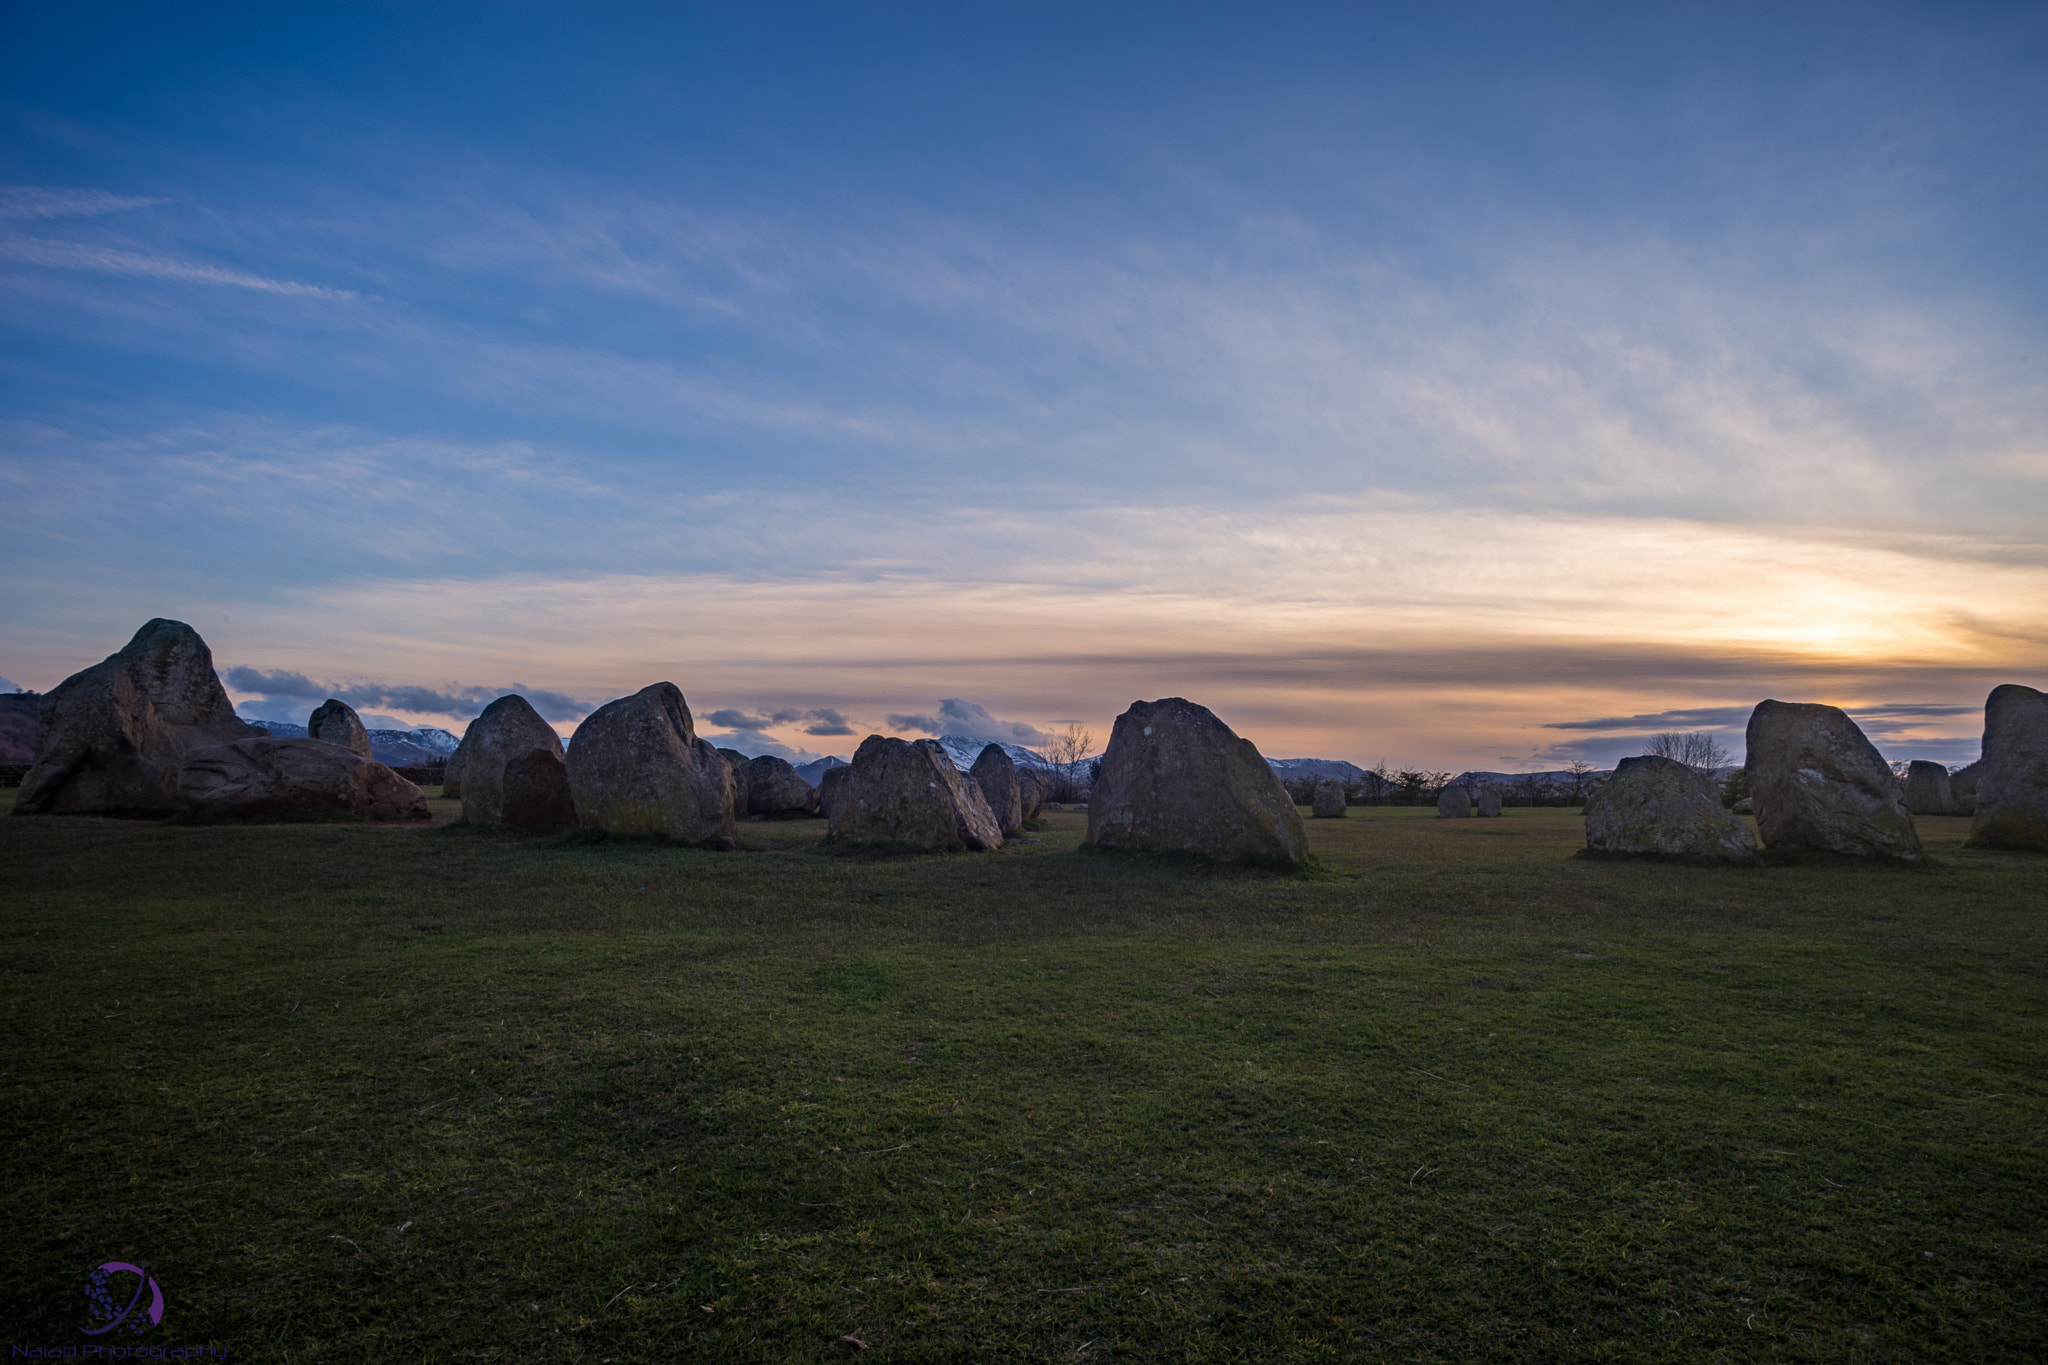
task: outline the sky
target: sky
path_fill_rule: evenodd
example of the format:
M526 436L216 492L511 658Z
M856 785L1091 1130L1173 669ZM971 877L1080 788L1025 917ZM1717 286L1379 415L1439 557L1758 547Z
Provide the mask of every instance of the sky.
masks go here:
M2042 5L655 5L39 6L0 0L0 674L45 690L163 615L197 627L245 715L297 720L335 694L377 722L451 727L515 689L566 732L596 704L666 678L682 688L705 735L750 752L847 755L866 733L962 733L1029 744L1076 723L1101 740L1132 700L1190 696L1273 755L1496 771L1613 762L1659 730L1712 730L1738 752L1746 714L1763 697L1843 705L1888 756L1973 760L1991 686L2048 683L2048 16Z

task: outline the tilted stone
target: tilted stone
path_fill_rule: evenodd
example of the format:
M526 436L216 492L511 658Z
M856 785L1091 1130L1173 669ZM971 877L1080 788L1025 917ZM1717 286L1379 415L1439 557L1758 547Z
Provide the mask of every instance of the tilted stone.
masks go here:
M912 742L876 735L864 739L834 794L835 807L829 811L831 838L856 843L896 843L931 849L997 849L1004 843L998 822L979 792L959 773L942 747L931 739Z
M1754 709L1746 730L1746 770L1758 829L1766 846L1776 849L1819 849L1864 856L1921 857L1921 844L1892 769L1846 713L1831 705L1787 703L1767 699Z
M1104 847L1152 851L1184 851L1221 859L1287 864L1303 862L1308 853L1305 823L1275 772L1249 741L1242 739L1208 709L1181 697L1135 703L1117 718L1087 805L1090 841Z
M582 722L571 739L566 762L578 820L585 827L616 834L662 835L688 843L720 842L730 848L735 829L733 765L709 741L695 736L694 723L682 693L672 683L661 682L600 708Z

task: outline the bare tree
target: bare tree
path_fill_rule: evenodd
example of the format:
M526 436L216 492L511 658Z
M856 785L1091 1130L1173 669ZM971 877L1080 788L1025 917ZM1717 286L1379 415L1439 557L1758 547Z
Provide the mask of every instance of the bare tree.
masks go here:
M1668 758L1710 775L1729 764L1731 753L1720 744L1711 732L1665 732L1652 736L1647 748L1648 755Z
M1582 759L1573 759L1567 764L1566 771L1568 775L1570 801L1575 804L1582 804L1589 793L1595 770L1592 764Z
M1095 752L1091 733L1076 723L1070 723L1065 730L1056 735L1044 751L1053 779L1052 799L1067 802L1086 800L1092 774L1089 760Z

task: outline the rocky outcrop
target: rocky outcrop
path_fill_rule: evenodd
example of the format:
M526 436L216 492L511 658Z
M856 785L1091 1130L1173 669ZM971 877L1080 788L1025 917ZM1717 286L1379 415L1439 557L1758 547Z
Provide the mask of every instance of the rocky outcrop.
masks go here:
M1977 784L1975 809L1968 844L1974 847L1999 846L2048 849L2048 694L2023 685L2007 684L1994 689L1987 701L1982 764Z
M365 758L373 758L371 741L366 728L352 708L338 699L329 699L312 713L307 726L308 738L345 747Z
M1285 865L1301 863L1308 855L1306 827L1278 777L1255 748L1204 707L1179 697L1136 703L1117 718L1088 802L1089 841L1106 848L1190 852L1213 858Z
M786 761L773 755L762 755L750 760L742 766L739 779L744 793L744 808L749 815L766 819L791 818L816 814L819 808L817 791Z
M470 725L458 753L461 758L460 795L464 820L470 824L509 825L531 828L562 828L575 823L561 741L556 732L522 696L512 694L493 701Z
M1904 798L1909 812L1916 816L1946 816L1954 813L1954 802L1950 776L1945 765L1924 760L1915 760L1910 763L1903 787Z
M1344 784L1333 778L1325 778L1315 785L1312 800L1312 813L1315 818L1346 818L1347 808Z
M997 819L974 787L960 774L944 749L931 739L912 742L876 735L864 740L833 797L835 805L829 812L831 839L853 843L891 843L930 849L997 849L1004 843Z
M1759 843L1746 822L1722 806L1720 791L1711 779L1689 766L1665 757L1644 756L1624 759L1585 807L1587 848L1596 851L1746 861L1754 857Z
M20 785L15 809L26 812L169 812L182 808L178 772L187 751L262 735L262 731L239 720L216 674L208 646L188 624L156 618L144 625L121 651L67 679L41 698L38 716L40 731L34 763Z
M732 847L735 828L733 767L719 749L695 735L693 719L682 693L671 683L661 682L603 706L583 721L572 737L567 756L568 775L578 821L585 827L619 835L659 835L682 842Z
M1474 812L1471 791L1462 785L1452 784L1443 788L1439 795L1437 806L1438 818L1470 818Z
M1817 849L1857 855L1917 859L1922 855L1920 841L1893 772L1853 721L1836 706L1765 701L1756 706L1748 724L1746 772L1758 829L1766 846L1776 849Z
M1014 761L1000 744L990 743L985 746L973 765L970 774L1005 837L1019 833L1025 818L1019 776Z
M380 821L423 820L430 817L421 789L386 767L346 746L310 738L274 738L265 736L187 750L179 770L179 791L183 806L195 814L248 819L361 818Z
M1499 818L1502 813L1503 790L1498 784L1485 784L1478 789L1475 802L1475 813L1478 818Z

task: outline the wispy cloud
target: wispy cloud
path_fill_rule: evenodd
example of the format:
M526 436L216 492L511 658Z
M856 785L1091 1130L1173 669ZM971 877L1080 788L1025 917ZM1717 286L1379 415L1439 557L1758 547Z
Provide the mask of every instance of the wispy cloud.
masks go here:
M68 189L32 186L0 186L0 219L94 217L157 206L171 202L167 198L123 196L100 190Z
M269 278L212 265L143 254L110 247L12 234L0 234L0 260L17 264L250 289L282 296L350 300L360 297L355 291Z

